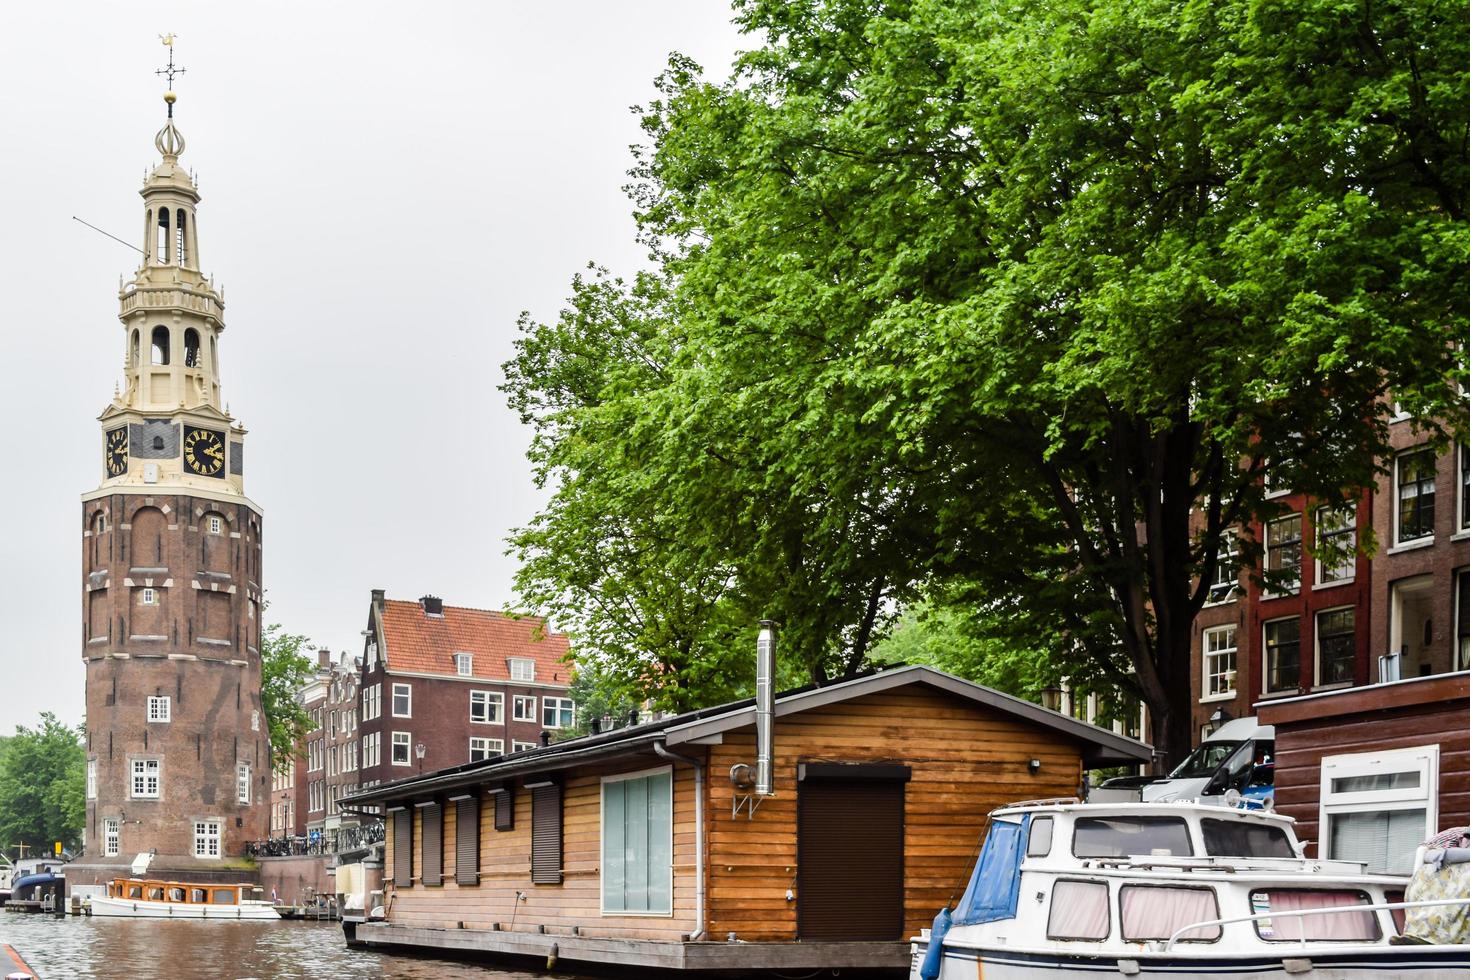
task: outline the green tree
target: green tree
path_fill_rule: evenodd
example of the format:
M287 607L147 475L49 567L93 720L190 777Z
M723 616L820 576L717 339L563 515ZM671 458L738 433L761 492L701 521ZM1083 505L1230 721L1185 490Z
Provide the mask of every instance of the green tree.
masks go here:
M1149 704L1155 745L1171 760L1190 747L1190 636L1228 528L1273 514L1262 475L1331 502L1372 484L1385 449L1390 391L1439 442L1464 419L1456 345L1467 339L1470 42L1459 27L1463 4L1232 0L743 0L735 8L754 45L725 84L705 82L689 61L675 57L643 119L649 140L632 189L657 270L629 288L607 279L574 283L573 331L530 323L508 387L539 433L534 459L557 496L532 527L529 604L585 597L587 629L608 628L631 605L645 621L685 607L702 640L689 659L728 677L729 632L763 611L785 621L788 650L814 673L858 668L893 613L924 592L975 609L1016 648L1044 653L1066 674L1092 673ZM652 633L631 648L683 680L675 648ZM656 590L604 557L612 547L666 578Z
M310 643L306 635L286 633L280 624L270 624L263 629L261 642L262 684L262 703L269 731L273 771L283 772L297 752L297 744L311 726L311 720L299 698L302 687L312 676L315 668L312 660L301 651Z
M81 731L59 723L53 714L46 711L35 729L17 726L15 735L7 739L5 752L0 761L0 844L10 854L15 845L25 844L31 854L49 853L56 840L72 851L80 845L85 823L86 754Z

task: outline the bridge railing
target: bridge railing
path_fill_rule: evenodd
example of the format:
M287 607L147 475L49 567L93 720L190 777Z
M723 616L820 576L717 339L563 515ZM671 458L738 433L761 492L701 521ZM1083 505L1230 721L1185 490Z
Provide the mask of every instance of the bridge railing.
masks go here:
M381 821L373 821L366 824L340 828L330 831L319 831L308 835L284 836L248 842L245 847L246 854L253 857L278 857L327 855L358 849L382 842L385 838L385 828Z

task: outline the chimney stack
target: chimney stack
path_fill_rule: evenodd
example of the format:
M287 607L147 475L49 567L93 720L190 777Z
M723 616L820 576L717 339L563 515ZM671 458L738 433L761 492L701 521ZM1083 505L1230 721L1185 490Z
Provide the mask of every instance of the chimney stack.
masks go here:
M757 644L756 708L756 725L757 755L754 793L761 797L774 795L773 760L776 638L774 621L762 619Z
M327 647L322 647L317 650L318 667L324 669L330 668L331 664L331 652Z
M420 600L423 609L426 615L431 616L443 616L443 604L442 599L431 595L424 595Z
M551 737L551 732L548 730L542 730L539 734L540 745L544 747L550 745Z

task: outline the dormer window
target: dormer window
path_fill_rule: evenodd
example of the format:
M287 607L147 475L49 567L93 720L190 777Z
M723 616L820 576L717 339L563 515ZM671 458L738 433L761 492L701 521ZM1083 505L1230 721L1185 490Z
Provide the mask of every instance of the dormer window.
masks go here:
M509 671L511 680L524 681L535 681L535 660L520 658L510 658L509 663Z
M468 653L455 653L454 658L456 673L459 676L471 676L473 660L472 655Z

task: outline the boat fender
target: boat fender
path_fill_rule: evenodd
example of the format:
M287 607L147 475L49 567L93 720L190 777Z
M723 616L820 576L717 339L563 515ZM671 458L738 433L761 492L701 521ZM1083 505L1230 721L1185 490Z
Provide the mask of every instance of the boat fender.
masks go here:
M929 943L925 956L920 968L919 975L923 980L938 980L942 968L943 954L943 942L952 922L952 915L947 906L935 916L930 932Z
M553 943L549 950L546 962L546 967L548 970L555 969L557 965L559 957L559 943Z

